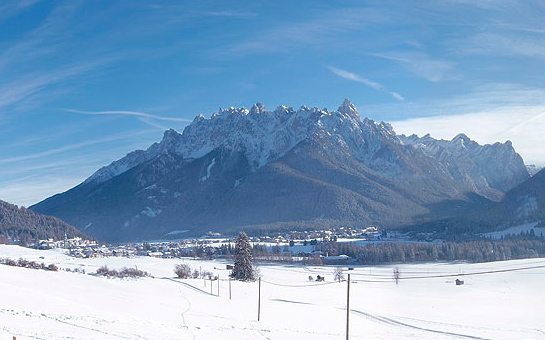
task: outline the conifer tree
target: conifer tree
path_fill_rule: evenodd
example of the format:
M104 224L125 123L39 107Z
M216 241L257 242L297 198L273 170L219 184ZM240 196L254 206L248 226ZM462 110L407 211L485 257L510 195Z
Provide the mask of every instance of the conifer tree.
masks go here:
M253 267L251 249L248 237L245 232L240 232L238 236L235 241L235 260L233 269L231 273L231 277L238 280L247 281L251 281L255 280L255 271Z

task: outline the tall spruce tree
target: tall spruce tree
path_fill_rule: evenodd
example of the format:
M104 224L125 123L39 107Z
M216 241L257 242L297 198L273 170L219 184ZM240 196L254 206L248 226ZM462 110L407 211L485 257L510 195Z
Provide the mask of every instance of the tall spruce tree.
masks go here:
M240 232L238 236L235 241L235 260L233 269L231 273L231 277L238 280L247 281L254 281L256 275L253 267L252 260L251 247L246 233Z

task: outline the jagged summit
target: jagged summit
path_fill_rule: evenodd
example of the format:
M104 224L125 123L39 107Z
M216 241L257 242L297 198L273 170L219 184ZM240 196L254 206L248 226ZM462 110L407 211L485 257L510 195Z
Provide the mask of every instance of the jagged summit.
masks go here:
M436 140L428 134L421 138L414 134L408 137L402 135L398 137L405 145L410 145L422 151L427 155L441 161L449 172L456 176L460 176L460 173L467 173L468 177L473 179L476 188L490 187L498 191L495 195L489 196L498 200L502 197L502 193L520 183L529 177L529 173L521 168L524 163L521 156L515 151L510 140L503 143L498 142L493 144L481 145L470 139L467 135L460 133L451 140Z
M152 159L158 154L168 151L190 159L198 158L220 146L244 151L251 167L256 169L283 156L296 145L305 140L326 138L359 151L367 143L366 139L373 136L365 136L361 131L370 129L395 139L395 134L389 124L383 123L379 124L369 119L361 120L354 104L346 98L337 111L321 110L315 107L309 108L304 105L298 110L283 105L272 111L267 111L262 103L255 103L251 109L231 107L227 109L221 109L209 118L199 115L184 130L182 135L172 129L166 131L162 141L151 146L148 150L133 152L123 159L102 168L85 181L103 182L125 171L143 161ZM369 156L361 153L353 156L363 159Z
M187 230L193 235L199 235L209 230L240 229L251 227L296 225L301 226L362 225L400 226L416 221L446 217L454 210L440 210L448 202L470 201L475 195L497 201L511 188L528 178L528 173L520 157L509 143L480 145L461 133L451 141L433 139L429 134L423 137L397 135L390 124L361 118L354 104L346 99L336 111L304 106L298 109L282 105L269 112L262 103L257 103L249 109L232 107L220 110L209 117L199 115L180 133L172 129L166 131L161 141L153 144L146 150L137 150L99 170L81 185L46 200L33 207L36 211L57 216L81 228L96 237L119 241L147 237L159 238L165 235Z
M255 104L251 107L250 114L260 114L266 112L264 104L260 102L259 102Z
M355 117L359 117L359 115L357 109L353 103L348 99L345 99L341 105L338 109L339 112Z

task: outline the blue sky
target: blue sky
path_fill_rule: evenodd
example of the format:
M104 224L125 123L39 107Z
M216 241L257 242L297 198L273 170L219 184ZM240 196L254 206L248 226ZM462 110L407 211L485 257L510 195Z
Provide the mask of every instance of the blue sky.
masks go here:
M428 133L437 138L450 139L461 132L481 143L511 140L527 164L545 165L545 42L545 3L541 1L462 0L428 1L263 1L241 2L211 1L83 1L8 0L0 2L0 200L27 206L78 184L95 171L135 149L144 149L161 138L165 128L181 131L199 113L209 116L221 107L249 107L256 102L263 102L270 110L282 104L297 108L302 105L336 109L345 97L351 99L363 116L379 121L391 122L398 133Z

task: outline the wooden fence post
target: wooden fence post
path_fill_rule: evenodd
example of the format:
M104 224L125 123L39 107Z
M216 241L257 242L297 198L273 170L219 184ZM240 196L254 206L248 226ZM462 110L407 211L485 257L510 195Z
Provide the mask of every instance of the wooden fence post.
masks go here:
M350 306L350 283L351 279L350 278L350 274L348 274L347 287L347 306L346 325L346 340L349 340L349 324Z
M259 282L258 299L258 321L260 321L260 302L261 298L260 300L261 294L261 277L259 278Z

